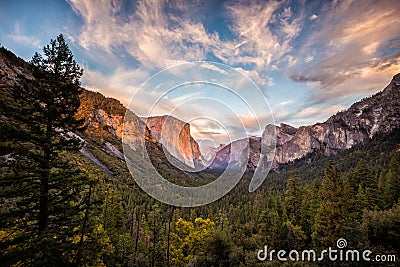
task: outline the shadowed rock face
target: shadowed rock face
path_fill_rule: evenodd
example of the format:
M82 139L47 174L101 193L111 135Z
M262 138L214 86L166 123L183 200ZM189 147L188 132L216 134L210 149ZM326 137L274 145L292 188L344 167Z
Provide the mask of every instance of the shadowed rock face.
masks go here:
M245 167L247 171L254 171L258 164L260 158L261 148L261 137L252 136L247 139L249 140L243 139L237 140L225 146L219 147L215 155L214 159L208 168L215 169L223 169L227 167L230 161L232 166ZM248 158L247 164L241 166L241 163L246 159L244 158ZM236 149L232 149L233 146Z
M200 159L201 155L198 143L191 137L190 132L190 126L189 124L171 116L157 116L155 117L150 117L145 120L148 127L152 136L159 142L175 157L190 167L194 167Z

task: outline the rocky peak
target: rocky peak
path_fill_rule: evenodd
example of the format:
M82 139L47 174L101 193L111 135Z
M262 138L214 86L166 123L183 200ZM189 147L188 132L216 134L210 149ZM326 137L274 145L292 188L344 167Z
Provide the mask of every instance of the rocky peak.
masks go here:
M298 130L298 129L294 127L287 124L281 123L280 126L276 126L275 130L277 138L277 145L279 145L285 143L290 140L294 137Z
M254 171L258 164L260 159L261 149L261 137L253 136L235 141L227 145L220 145L211 164L210 164L209 168L214 169L223 169L227 167L230 161L233 166L242 167L246 168L247 171ZM247 152L249 153L246 166L246 162L243 162L244 158L242 157L247 157Z
M290 135L294 135L297 131L298 129L290 125L283 123L281 123L279 127L276 127L283 133L285 133Z
M150 134L167 149L169 153L190 167L194 167L200 161L201 155L200 149L198 144L193 138L190 134L190 126L189 124L174 117L165 115L163 116L159 116L151 117L144 119L146 124L150 131Z
M394 74L392 81L394 84L395 85L399 86L400 84L400 73L399 73L395 75Z

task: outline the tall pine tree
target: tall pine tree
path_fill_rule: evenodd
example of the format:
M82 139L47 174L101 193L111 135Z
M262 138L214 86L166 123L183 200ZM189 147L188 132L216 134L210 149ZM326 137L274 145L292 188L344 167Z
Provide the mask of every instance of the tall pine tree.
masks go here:
M327 169L319 191L320 204L317 211L312 236L315 247L324 247L333 246L338 238L342 237L344 233L343 227L346 221L351 219L351 210L354 201L351 198L349 187L340 174L332 161Z
M70 245L68 240L73 228L79 224L75 221L85 195L85 188L86 179L77 166L77 152L82 144L73 132L84 129L82 120L76 119L76 113L80 104L80 81L83 71L76 62L62 34L43 48L43 55L36 53L33 57L29 68L30 74L21 75L13 87L9 88L11 103L1 112L7 119L2 121L2 146L6 147L9 153L8 160L2 163L1 194L8 207L0 213L2 221L1 229L6 229L11 235L3 240L0 248L4 258L9 264L20 262L31 265L56 265L65 264L63 256Z

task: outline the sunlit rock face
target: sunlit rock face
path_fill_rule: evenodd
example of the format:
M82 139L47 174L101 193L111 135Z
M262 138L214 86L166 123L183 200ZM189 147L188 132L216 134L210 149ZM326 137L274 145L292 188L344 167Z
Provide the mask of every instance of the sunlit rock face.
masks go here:
M120 115L117 115L108 113L102 109L93 108L93 116L87 119L89 122L89 126L92 127L97 128L106 126L109 129L106 129L116 137L120 139L122 138L122 134L123 122L124 116Z
M151 135L167 149L170 154L182 162L191 167L195 167L195 166L200 160L201 154L198 143L191 137L190 132L190 126L189 124L171 116L156 116L144 119L150 131Z

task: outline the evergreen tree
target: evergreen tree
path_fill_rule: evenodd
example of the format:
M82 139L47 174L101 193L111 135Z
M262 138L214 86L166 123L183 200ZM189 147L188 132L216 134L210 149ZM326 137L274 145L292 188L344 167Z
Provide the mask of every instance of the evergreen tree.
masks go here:
M390 161L389 165L388 166L388 170L386 174L386 178L384 186L384 195L383 197L385 202L384 204L386 208L391 208L393 204L397 202L399 200L400 196L400 153L396 152Z
M319 193L320 200L321 202L316 214L316 220L314 224L314 230L312 234L314 244L317 248L322 245L324 247L333 246L338 238L340 238L343 233L343 226L346 220L350 220L351 214L351 208L353 205L353 201L349 193L349 187L344 181L332 161L328 167L320 188Z
M373 174L369 167L363 159L361 159L355 168L348 172L346 176L346 180L350 188L352 195L357 195L357 206L360 217L362 214L362 210L365 208L369 209L373 209L377 202L378 196L378 185L377 180Z
M293 224L299 224L300 221L302 200L303 197L302 190L300 183L300 179L291 177L288 181L287 184L286 189L284 193L287 212L288 218Z
M239 266L239 262L235 262L231 255L233 246L232 242L229 238L228 234L226 232L216 231L214 235L207 240L205 244L205 254L198 257L196 261L191 265L198 266L202 266L206 267L211 266L225 267L234 266Z
M77 152L81 145L79 140L72 132L84 129L82 120L76 119L76 113L80 104L80 78L82 74L82 70L74 59L72 53L61 34L55 40L51 40L49 45L43 48L43 56L37 53L33 56L30 67L32 79L23 79L12 88L10 95L14 101L7 111L2 111L7 117L9 121L2 130L3 135L2 140L10 153L11 160L3 164L3 172L1 176L1 193L8 203L9 208L1 212L2 229L16 229L16 234L13 239L7 239L2 245L7 248L11 248L13 243L19 243L18 247L7 255L7 259L14 263L18 261L40 266L66 264L63 258L64 252L70 248L71 244L68 240L73 231L73 227L77 225L78 212L83 206L82 200L87 192L85 185L88 182L77 166L78 156Z

